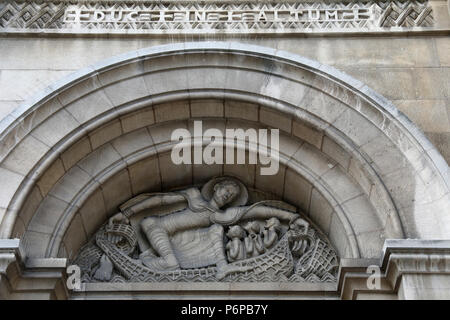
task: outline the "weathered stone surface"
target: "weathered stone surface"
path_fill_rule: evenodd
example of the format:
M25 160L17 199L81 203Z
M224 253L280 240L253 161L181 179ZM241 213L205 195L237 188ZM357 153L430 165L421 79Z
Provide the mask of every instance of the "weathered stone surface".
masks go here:
M76 142L61 155L61 158L63 162L66 169L69 169L76 163L81 159L91 152L92 148L90 142L90 140L86 137L85 137Z
M147 126L152 125L154 122L154 113L153 108L149 108L147 109L142 111L138 111L121 117L122 128L123 128L124 133L125 133Z
M254 104L236 101L231 101L227 100L225 103L225 117L230 118L236 118L249 120L254 121L258 121L258 106L254 105Z
M128 170L123 170L115 175L111 178L101 185L101 189L105 203L105 207L107 216L109 216L117 211L117 207L131 197L131 190L130 181L129 177Z
M160 190L161 186L160 176L159 169L158 161L157 157L152 157L140 161L133 164L128 167L130 178L132 191L133 195L145 192L155 192Z
M37 183L41 193L43 196L47 195L50 190L57 181L64 175L65 171L62 161L59 158L55 160L55 161L43 175L39 180Z
M389 102L360 83L318 62L310 63L290 53L280 53L277 59L294 59L300 66L303 62L310 70L296 73L297 66L282 67L283 63L261 58L260 53L278 55L276 48L304 54L314 59L341 67L389 98L418 126L422 128L448 161L449 119L446 52L446 38L439 36L405 38L399 35L390 38L392 46L382 49L386 40L382 37L284 39L243 39L235 48L240 54L199 53L178 57L167 52L159 65L148 56L144 66L141 62L114 70L108 63L121 63L121 57L91 67L99 74L61 93L56 92L52 102L40 107L37 98L15 111L0 126L3 131L18 117L23 117L2 142L2 157L11 150L1 167L2 192L0 196L0 216L12 226L1 226L1 234L26 234L27 249L32 255L57 254L68 257L83 241L75 235L72 243L67 234L81 228L90 236L106 218L106 210L110 215L127 199L144 192L155 192L205 183L211 176L230 174L241 178L252 190L255 199L265 196L267 191L304 211L326 233L342 257L379 258L384 238L416 237L421 238L445 237L450 233L448 212L448 188L445 184L447 166L431 143ZM282 164L279 174L271 177L259 177L259 165L171 166L170 153L154 154L170 151L170 135L175 128L192 129L192 118L222 118L224 114L227 119L204 121L204 128L278 127L291 135L280 137ZM74 40L65 58L59 57L56 63L73 58L89 42L94 57L104 56L103 50L124 51L119 45L129 43L131 48L150 45L153 40L115 40L100 42L94 39ZM145 75L147 94L164 93L164 101L179 101L161 104L159 99L154 111L147 102L126 108L134 112L112 109L113 105L143 98L142 81L134 90L124 91L133 82L123 79L160 68L158 72ZM71 176L70 171L76 164L86 178L65 187ZM88 131L77 123L88 122L90 138L83 137L77 142L62 139L75 130L77 140ZM99 214L91 214L103 197L95 183L85 187L92 177L101 183L107 198L98 206ZM159 52L153 49L130 53L126 59ZM14 194L18 197L12 206L21 207L18 218L8 207ZM264 51L243 43L271 44L272 48ZM280 75L294 78L302 85L291 87L292 80L278 81ZM190 49L215 46L199 42L188 45ZM98 87L104 83L118 88L108 93ZM25 97L34 92L18 85L17 90ZM239 68L228 78L227 65ZM87 57L74 61L75 65L93 61ZM28 63L15 61L10 63L20 69ZM23 178L34 171L38 181ZM298 105L287 107L284 102L291 103L301 96ZM54 44L71 43L66 39L54 39ZM71 87L62 81L51 88ZM299 118L289 125L295 109ZM17 41L37 44L37 39L30 39ZM103 67L111 70L101 78L100 74ZM0 61L0 73L9 67ZM50 41L43 38L40 42L48 48ZM113 112L108 119L102 118L109 109ZM41 98L54 91L49 89L41 94ZM170 51L185 46L173 44ZM164 67L177 68L166 74ZM41 51L34 45L29 53ZM35 115L29 108L36 105ZM267 98L254 98L263 93ZM319 74L324 74L332 80L322 78ZM272 103L271 99L285 100ZM308 142L303 144L296 136ZM250 72L246 68L259 69Z
M321 149L322 145L323 134L320 132L297 121L293 121L292 133L296 136L315 146L316 148Z
M187 102L183 101L184 102L170 103L159 105L154 106L154 110L155 114L156 122L162 122L166 121L175 120L185 119L189 118L189 105Z
M284 187L284 194L283 198L301 208L305 212L309 212L311 215L310 205L311 191L312 187L310 183L294 171L291 169L287 169L285 178Z
M223 117L224 111L224 103L219 100L194 100L190 102L191 117Z
M328 202L317 190L313 188L311 192L311 203L309 209L309 216L320 228L327 236L330 231L331 222L332 218L335 213L333 212L333 208Z
M100 226L107 217L106 214L105 204L102 193L99 189L90 196L79 210L79 213L81 217L83 226L87 236L90 237L96 229L100 227Z
M89 132L89 137L92 148L95 149L107 142L108 142L115 138L120 136L122 133L122 128L121 123L118 119L114 121L106 124L97 129L90 133Z

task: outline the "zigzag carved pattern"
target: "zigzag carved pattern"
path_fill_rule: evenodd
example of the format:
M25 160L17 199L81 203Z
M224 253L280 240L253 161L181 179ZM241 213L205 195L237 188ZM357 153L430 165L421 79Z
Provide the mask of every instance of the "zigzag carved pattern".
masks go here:
M138 22L84 22L79 26L82 30L117 30L138 31L142 30L155 31L165 30L169 31L190 30L188 31L230 30L240 32L252 30L315 30L350 29L369 30L373 28L382 28L401 27L405 28L418 27L432 27L434 23L431 9L426 1L370 1L331 3L312 3L278 2L262 4L257 2L247 3L206 3L202 2L185 4L166 3L149 0L135 4L114 1L108 2L80 2L77 7L87 10L140 10L144 11L159 10L174 10L179 11L192 10L206 10L210 11L227 10L237 11L244 10L284 10L331 9L373 9L376 19L355 19L347 21L319 20L284 21L278 22L271 21L263 22L236 21L230 22ZM63 1L52 1L28 2L17 0L8 0L0 3L0 29L11 30L17 29L44 30L70 30L72 25L64 21L64 15L69 5L76 5L76 1L71 2Z

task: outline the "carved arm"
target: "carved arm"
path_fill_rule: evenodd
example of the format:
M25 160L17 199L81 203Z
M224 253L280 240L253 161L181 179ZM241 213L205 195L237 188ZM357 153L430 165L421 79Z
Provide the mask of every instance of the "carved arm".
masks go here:
M111 227L113 223L129 223L128 218L137 213L143 210L162 206L179 203L185 201L185 198L181 195L173 193L169 193L165 194L156 194L152 195L148 194L144 194L136 197L132 199L121 207L122 212L120 212L111 217L108 222Z
M245 219L253 219L251 218L260 219L266 219L270 218L275 217L282 220L291 221L295 219L300 217L299 214L295 213L285 210L271 207L267 206L257 206L252 208L245 213L243 217Z

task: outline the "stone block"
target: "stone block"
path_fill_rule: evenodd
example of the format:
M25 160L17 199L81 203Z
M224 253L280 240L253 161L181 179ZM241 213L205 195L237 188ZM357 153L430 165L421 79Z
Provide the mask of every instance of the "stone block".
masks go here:
M23 243L23 247L29 258L36 257L41 257L45 256L47 247L50 241L51 234L49 234L27 230L24 235L22 239Z
M177 129L188 129L187 125L185 121L176 121L171 123L165 124L154 125L148 128L152 139L155 145L161 144L165 142L170 142L171 140L171 136L173 131Z
M133 78L142 74L144 69L143 70L143 65L142 61L135 61L131 62L128 62L119 66L115 66L114 68L108 70L104 70L98 73L98 79L102 85L107 86L113 83L116 83L126 79Z
M27 230L47 234L52 234L55 230L56 226L64 214L65 210L69 207L68 203L55 197L49 195L45 198L44 198L36 212L30 222Z
M161 175L162 189L165 190L175 187L180 186L188 186L192 184L192 165L187 165L183 164L177 165L172 162L170 153L158 154L159 160L159 166Z
M443 68L419 68L415 70L415 99L443 99L450 98L450 68Z
M19 214L20 219L22 220L25 226L27 226L29 222L38 208L42 200L42 196L38 187L36 185L31 191L26 200Z
M440 65L443 66L450 67L450 57L448 53L449 51L450 53L450 39L447 37L437 37L434 39L435 43Z
M194 164L193 167L193 183L196 184L201 184L205 183L211 178L217 176L221 176L223 172L223 164L213 164L209 165L203 164Z
M320 193L317 189L313 188L311 192L311 201L309 209L309 216L314 223L319 227L321 231L328 235L330 231L330 227L332 218L334 214L333 208L328 202Z
M94 130L93 132L89 133L89 138L91 143L92 149L96 149L100 146L108 142L121 135L122 131L121 122L118 120L114 120Z
M341 203L362 194L363 192L353 180L349 177L337 166L336 166L321 175L320 179L329 189L333 191L334 197Z
M267 192L280 198L284 195L286 166L279 164L279 169L277 173L273 175L261 175L261 168L266 167L266 165L256 164L255 188Z
M371 191L373 183L375 182L372 182L365 170L366 170L361 163L353 158L350 159L350 160L348 172L351 176L359 185L366 195L369 195Z
M194 93L197 90L205 90L203 89L215 90L223 92L227 79L229 70L224 68L206 67L200 68L188 68L182 70L184 76L187 82L187 87L179 89L185 90L186 88Z
M204 100L192 100L190 103L191 117L195 118L200 117L198 118L205 117L224 117L224 105L223 101L219 100L210 100L206 99Z
M63 164L61 160L62 159L57 158L50 167L46 170L42 176L38 181L37 184L43 196L46 196L55 183L64 175L65 171Z
M154 112L152 107L148 107L147 109L141 110L122 116L120 120L122 124L123 132L125 133L151 125L155 122L154 116Z
M72 203L74 198L82 191L84 187L93 181L92 177L87 173L83 170L76 166L66 172L66 173L54 186L51 190L49 194L68 203Z
M361 67L403 67L426 66L436 66L435 56L433 50L432 39L427 37L423 38L419 37L390 37L388 46L385 38L363 37L337 37L335 38L317 38L303 39L305 45L301 45L289 38L277 39L276 44L279 50L285 50L296 53L327 65L335 66L338 68L351 67L355 65L356 60ZM269 39L263 42L266 44Z
M92 152L89 155L79 162L78 166L86 172L92 177L97 176L102 171L112 165L120 161L121 161L121 157L119 153L109 144L105 144Z
M189 105L189 101L182 101L180 102L167 103L163 104L154 106L156 122L162 122L174 120L188 119L190 116Z
M22 175L7 169L0 167L0 175L2 183L0 195L0 207L4 208L8 208L8 206L13 196L17 190L24 179Z
M68 259L73 259L76 255L81 247L81 246L85 244L87 240L87 238L82 222L82 221L80 216L78 212L73 218L63 238L64 245L67 252Z
M344 71L358 80L362 82L372 89L389 99L394 100L403 100L414 99L416 96L415 90L416 74L418 69L404 68L363 68L359 67L345 68Z
M425 134L435 146L444 158L446 160L447 164L450 164L450 132L437 133L433 132L426 132Z
M83 137L85 138L82 138L76 142L65 151L61 154L61 158L66 169L66 170L70 169L73 165L83 158L92 151L90 141L87 137Z
M82 80L75 83L69 88L65 90L58 95L58 100L63 104L61 105L66 106L79 99L88 96L93 93L102 86L98 79L95 75Z
M333 214L331 218L330 228L329 235L329 239L331 243L336 250L340 258L349 258L352 257L348 254L349 250L349 234L348 236L344 227L337 214Z
M347 171L349 167L350 159L351 157L349 153L345 150L338 144L330 138L328 136L324 136L323 140L322 151L341 165L344 171Z
M280 162L283 162L285 158L287 162L289 160L290 160L293 155L300 149L304 142L297 139L294 139L290 136L284 134L280 134L279 137L279 146L278 151L280 155ZM269 146L271 145L270 143Z
M238 101L230 100L225 100L225 118L236 118L246 120L254 121L258 121L259 108L257 105L250 103Z
M449 118L445 116L447 114L448 102L447 100L401 100L399 101L394 101L395 105L413 122L421 129L426 132L440 132L438 133L450 132L450 122Z
M101 190L97 189L84 203L79 209L79 213L81 217L83 226L88 238L105 222L107 218L106 213L105 204Z
M292 130L293 135L294 135L307 142L319 149L321 149L323 136L323 133L317 130L298 121L294 121L293 123Z
M20 239L24 235L26 231L26 227L23 222L20 218L17 218L12 232L12 237L15 238ZM0 216L2 216L5 210L4 209L0 209Z
M157 157L150 157L132 164L128 167L130 178L131 183L131 187L133 195L137 195L144 192L156 192L161 190L161 185L159 168L158 159Z
M226 69L226 81L224 87L228 89L228 90L245 91L259 94L262 87L266 85L266 77L260 75L260 73L248 70L249 69ZM239 62L239 66L242 67L242 66Z
M137 100L148 96L149 92L146 87L146 84L141 76L120 81L109 85L103 89L105 93L109 99L115 106L119 106L125 103Z
M377 128L373 126L370 122L356 111L355 110L347 109L334 121L332 125L339 130L349 138L358 146L365 144L381 134L381 131Z
M384 221L382 222L379 220L375 211L368 198L364 195L360 195L349 200L341 204L342 207L349 220L356 235L369 232L377 231L381 232L384 226ZM383 244L381 244L381 248Z
M75 120L71 114L66 111L67 110L62 109L56 113L51 116L32 131L32 135L49 146L54 146L74 130L79 127L79 123Z
M266 124L271 127L276 128L287 133L291 133L292 121L292 119L285 116L280 113L272 111L266 108L261 107L260 110L260 121L265 124Z
M17 146L4 160L2 166L14 172L19 173L25 176L29 174L32 169L42 158L48 152L50 148L42 142L30 135L29 135L20 142Z
M230 164L225 164L223 169L224 175L227 175L234 176L240 179L247 187L252 188L254 185L256 170L256 165L242 165L234 164L236 165ZM248 154L246 151L246 159L248 159Z
M78 122L82 124L101 114L113 109L113 106L105 94L102 90L98 90L75 101L70 104L66 108L66 110L71 113Z
M279 100L295 106L300 104L311 87L304 85L289 79L286 79L287 74L282 73L282 75L280 76L273 74L269 76L263 87L262 86L259 93L263 96L273 99ZM273 71L276 73L276 70Z
M309 213L312 185L305 179L293 170L291 169L286 169L284 187L284 194L283 198L288 202L300 208L300 210L307 214Z
M10 113L16 108L17 108L22 101L23 100L10 100L8 101L0 101L0 120L2 119Z
M177 91L182 90L186 90L189 86L185 74L178 69L168 70L161 72L147 74L143 76L149 95L155 95Z
M382 250L385 239L384 233L381 229L376 231L370 232L360 234L356 237L360 251L361 256L365 258L378 258L382 255Z
M115 150L124 158L132 154L144 149L149 148L153 146L153 142L147 128L143 128L126 134L125 134L111 142Z
M105 203L106 214L108 217L117 212L118 212L118 207L132 197L130 181L128 172L126 169L117 173L101 185L102 192Z
M316 176L320 176L335 166L337 164L334 160L326 158L323 154L314 147L308 144L303 144L299 150L292 156L292 161L297 163L301 166L308 169L311 174Z
M38 92L43 90L57 80L71 73L71 70L8 70L3 69L0 73L0 86L2 89L0 92L0 100L26 100Z

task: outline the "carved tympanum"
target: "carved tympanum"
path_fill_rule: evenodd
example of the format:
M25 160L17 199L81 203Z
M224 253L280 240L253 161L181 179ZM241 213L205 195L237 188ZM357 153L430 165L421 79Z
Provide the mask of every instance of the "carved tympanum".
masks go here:
M296 211L295 207L281 201L269 200L261 201L248 205L248 190L242 182L232 177L218 177L207 182L200 190L194 187L167 193L141 194L122 205L119 212L111 217L82 249L74 261L82 269L83 282L129 282L196 281L309 281L313 282L336 281L338 257L324 235Z

